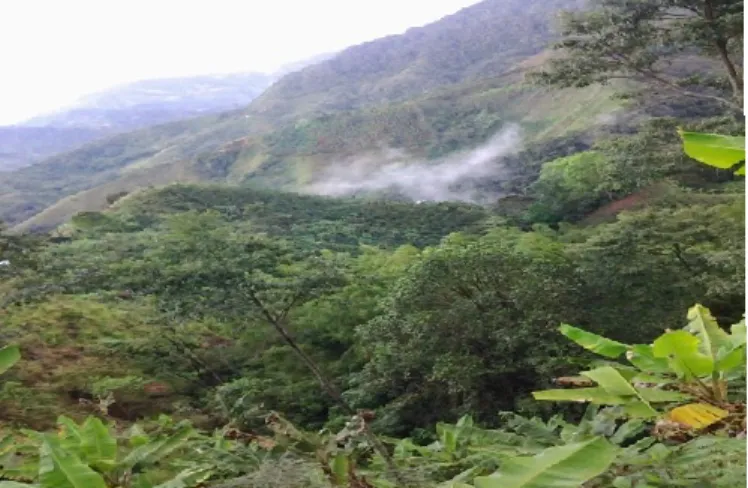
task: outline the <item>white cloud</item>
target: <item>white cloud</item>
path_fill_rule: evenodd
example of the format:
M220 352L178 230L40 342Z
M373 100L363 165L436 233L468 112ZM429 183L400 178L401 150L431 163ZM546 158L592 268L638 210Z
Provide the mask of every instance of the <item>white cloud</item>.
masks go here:
M316 181L304 189L308 193L331 196L341 196L388 190L393 190L416 201L440 201L455 200L478 202L488 195L484 191L475 191L471 186L479 181L502 176L505 170L501 159L522 149L522 134L519 126L510 123L481 146L471 150L454 153L440 159L428 161L418 160L396 149L384 148L378 152L359 156L346 161L338 161L327 166L327 170L318 175Z
M478 0L380 0L376 1L348 0L252 0L131 0L119 2L92 0L25 0L0 2L0 61L2 68L0 79L0 123L11 123L70 103L82 95L124 82L150 78L247 71L270 71L282 64L406 30L409 26L423 25L472 4Z

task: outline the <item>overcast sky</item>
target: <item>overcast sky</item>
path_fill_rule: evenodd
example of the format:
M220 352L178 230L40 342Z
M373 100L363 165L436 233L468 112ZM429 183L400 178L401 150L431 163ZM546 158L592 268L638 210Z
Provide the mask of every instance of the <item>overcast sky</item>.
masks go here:
M409 27L423 25L477 2L473 0L98 0L1 0L0 8L0 124L16 123L37 114L55 110L73 102L80 96L125 82L153 78L247 71L272 71L280 65L391 34L401 33Z

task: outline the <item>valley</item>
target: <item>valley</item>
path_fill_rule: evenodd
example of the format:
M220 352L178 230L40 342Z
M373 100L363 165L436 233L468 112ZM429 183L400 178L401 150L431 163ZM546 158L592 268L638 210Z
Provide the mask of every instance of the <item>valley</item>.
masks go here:
M89 98L84 106L1 131L0 213L0 488L273 488L510 488L667 486L733 488L746 483L745 182L745 127L733 60L742 52L742 1L688 0L682 16L665 2L483 0L430 24L287 66L275 74L154 80L119 87ZM705 4L720 22L703 18Z

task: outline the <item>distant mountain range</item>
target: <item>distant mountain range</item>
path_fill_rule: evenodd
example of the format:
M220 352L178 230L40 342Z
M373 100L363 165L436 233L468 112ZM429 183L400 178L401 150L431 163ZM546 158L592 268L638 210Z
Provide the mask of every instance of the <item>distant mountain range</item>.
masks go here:
M270 74L252 72L164 79L143 80L114 87L82 98L73 106L48 114L41 115L11 126L0 126L0 170L10 170L29 165L46 157L75 148L87 142L120 133L199 116L244 108L275 81L286 74L331 57L333 54L324 54L305 60L289 64Z
M601 116L618 109L607 87L551 92L524 84L523 73L545 61L547 47L554 38L553 22L559 10L581 8L585 0L485 0L434 23L346 49L338 54L283 76L242 109L178 121L103 138L0 177L0 218L15 223L20 230L57 225L79 211L105 209L108 195L166 183L209 181L239 183L291 190L308 188L338 169L355 163L364 175L382 165L381 150L403 154L404 161L429 161L483 144L508 124L519 124L525 143L562 137L598 125ZM136 86L137 100L147 100L149 96Z

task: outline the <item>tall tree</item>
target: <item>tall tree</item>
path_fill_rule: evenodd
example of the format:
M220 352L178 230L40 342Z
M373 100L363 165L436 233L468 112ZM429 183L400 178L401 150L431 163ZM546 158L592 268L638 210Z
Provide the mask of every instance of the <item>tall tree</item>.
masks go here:
M716 101L735 110L742 110L743 91L742 68L743 16L743 0L593 0L591 9L580 12L567 12L562 15L561 40L553 48L561 55L552 60L544 71L534 74L535 80L565 87L583 87L598 83L607 83L616 79L624 79L642 83L650 90ZM722 73L717 76L707 76L718 72Z

